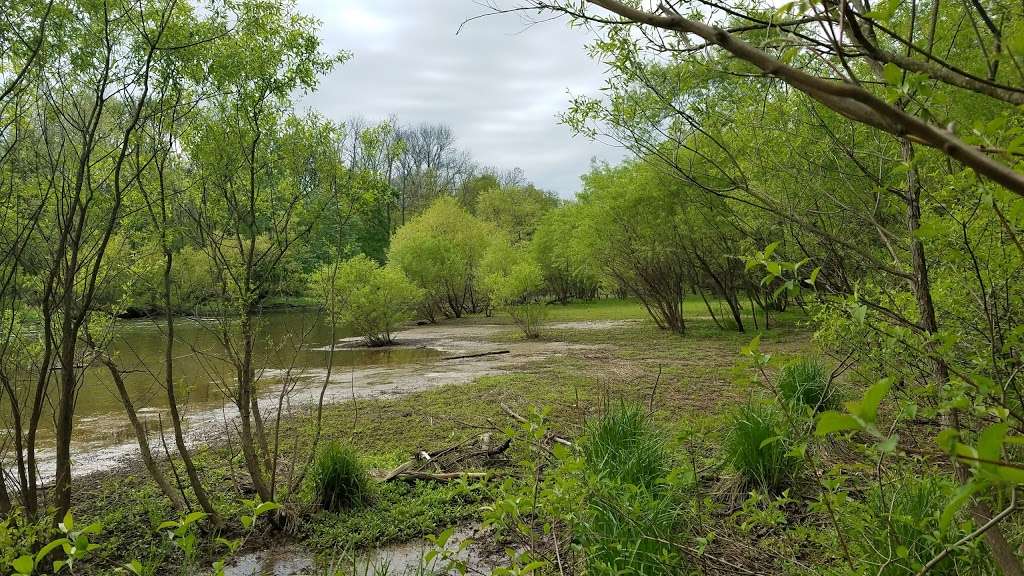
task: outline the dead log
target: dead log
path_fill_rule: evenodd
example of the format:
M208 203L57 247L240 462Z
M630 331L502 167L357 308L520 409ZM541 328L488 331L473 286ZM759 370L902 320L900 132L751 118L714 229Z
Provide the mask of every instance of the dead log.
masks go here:
M501 350L497 351L494 351L462 355L448 357L444 357L439 360L443 361L483 357L489 356L506 354L510 353L510 350Z
M495 475L491 473L481 472L462 472L434 473L419 471L405 471L385 481L392 480L404 480L408 481L419 480L426 480L448 482L446 481L457 480L462 478L473 479L485 479Z

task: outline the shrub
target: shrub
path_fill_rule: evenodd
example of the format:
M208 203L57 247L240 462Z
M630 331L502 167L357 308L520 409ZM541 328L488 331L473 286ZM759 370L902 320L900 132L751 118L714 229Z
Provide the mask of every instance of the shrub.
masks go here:
M322 509L334 511L352 508L366 504L370 501L371 489L370 478L354 451L348 446L333 442L322 446L318 453L312 478L316 497Z
M884 490L873 484L860 511L842 515L848 518L855 563L865 568L864 572L884 576L916 575L923 565L960 537L955 525L942 529L938 518L954 494L956 488L948 479L932 476L907 476L899 481L886 485ZM977 544L973 542L956 550L929 570L928 575L951 575L992 573L985 567L986 559Z
M392 267L383 267L364 255L359 255L342 263L336 267L327 264L314 274L312 282L321 291L332 315L349 330L364 337L370 346L384 346L392 343L392 333L405 322L412 318L424 294L399 269Z
M428 299L425 311L432 320L436 311L459 318L467 310L475 312L477 269L495 231L493 226L471 215L453 198L447 196L438 199L421 214L410 220L394 233L389 251L389 260L401 269L414 283L425 291Z
M603 476L608 476L621 483L635 485L653 492L659 480L663 478L669 469L668 454L661 435L652 425L642 406L637 404L622 404L605 412L602 417L588 426L581 446L588 469Z
M784 366L778 380L779 391L784 399L792 404L805 406L817 412L835 408L838 404L835 391L830 382L830 374L822 362L814 358L801 358Z
M527 338L536 338L540 335L539 328L547 316L547 306L540 300L544 284L543 272L530 253L522 246L514 246L505 238L500 238L491 243L482 264L482 268L485 274L484 287L492 304L508 312Z
M743 480L746 486L758 488L771 493L777 493L787 485L792 477L792 468L797 460L786 455L788 449L780 426L777 412L769 405L751 403L741 407L733 414L725 444L727 460Z

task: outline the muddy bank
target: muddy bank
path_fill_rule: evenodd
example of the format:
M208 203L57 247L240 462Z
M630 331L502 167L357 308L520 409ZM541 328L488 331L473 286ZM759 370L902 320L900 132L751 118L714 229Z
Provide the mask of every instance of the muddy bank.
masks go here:
M563 342L538 340L494 343L495 336L515 330L507 325L481 324L470 325L442 324L412 327L396 334L396 349L428 349L439 353L426 358L399 364L342 367L334 366L328 375L327 367L284 370L263 370L259 376L265 384L258 402L265 419L272 419L280 411L282 415L297 414L315 407L322 393L325 404L368 398L387 398L449 384L468 383L482 376L506 373L523 364L590 347ZM115 469L139 455L135 437L127 432L124 413L112 413L80 421L73 450L72 474L79 476ZM223 438L228 430L232 430L238 413L233 404L224 401L219 407L184 406L187 441L193 447ZM147 408L139 411L152 432L150 440L153 446L162 446L160 428L169 436L170 424L163 408ZM52 451L41 451L40 470L46 482L52 478L55 463ZM585 323L590 330L615 326L621 322L552 323L551 328L579 327ZM360 345L358 338L345 338L335 345L335 350L349 350ZM501 350L509 353L445 360L452 356L467 356ZM173 447L173 438L167 437L167 444ZM287 386L287 393L282 395L282 386Z

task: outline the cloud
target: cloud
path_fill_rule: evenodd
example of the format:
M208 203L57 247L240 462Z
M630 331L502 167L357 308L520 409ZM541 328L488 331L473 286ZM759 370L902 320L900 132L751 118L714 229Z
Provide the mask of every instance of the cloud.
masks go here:
M469 151L478 163L505 169L521 167L535 184L570 198L579 187L579 175L587 171L592 157L614 161L624 156L621 150L572 135L568 128L558 124L557 115L567 109L571 95L596 94L603 81L601 67L587 56L584 46L588 39L586 31L568 28L563 20L528 26L515 15L492 16L469 22L457 36L459 24L486 10L471 0L299 0L299 9L323 20L321 34L328 50L349 50L355 57L323 80L316 93L305 96L299 105L315 108L337 121L359 116L378 121L395 114L404 123L445 123L453 128L461 147Z

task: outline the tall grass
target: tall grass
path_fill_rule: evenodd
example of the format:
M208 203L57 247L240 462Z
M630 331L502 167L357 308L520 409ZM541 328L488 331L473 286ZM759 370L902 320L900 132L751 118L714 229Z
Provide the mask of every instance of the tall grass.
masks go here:
M316 497L322 509L333 511L348 509L367 504L370 500L372 491L370 478L354 451L346 445L332 442L323 445L318 453L312 477Z
M670 573L678 566L679 558L670 542L674 538L679 512L674 496L663 482L670 469L670 459L661 433L653 425L640 405L622 404L607 410L604 416L587 426L581 445L587 476L587 510L577 527L578 536L586 552L588 573L625 575L658 574Z
M793 466L798 463L795 459L786 455L788 448L785 440L778 413L771 405L750 403L739 407L732 416L725 444L726 459L743 480L745 486L759 489L771 493L777 493L789 485L793 476Z
M830 380L831 374L820 360L812 357L807 357L799 359L784 366L778 378L778 388L784 399L792 404L805 406L815 411L834 409L838 404L838 399Z
M582 448L585 460L589 470L608 476L618 482L638 486L650 491L654 490L657 483L666 473L669 467L669 458L661 433L654 428L642 406L624 403L617 406L608 406L603 417L588 424Z

